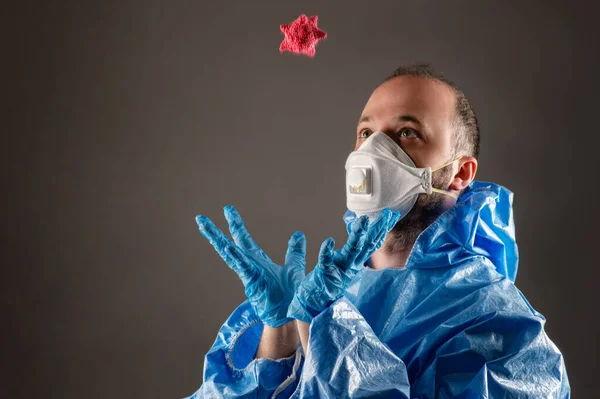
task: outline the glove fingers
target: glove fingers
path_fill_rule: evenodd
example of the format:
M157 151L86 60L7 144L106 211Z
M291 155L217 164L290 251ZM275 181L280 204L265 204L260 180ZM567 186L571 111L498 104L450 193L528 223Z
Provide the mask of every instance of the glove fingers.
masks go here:
M381 229L377 237L374 241L375 246L375 250L381 247L383 244L387 235L393 228L396 224L400 218L400 212L396 211L391 211L388 219L386 223L383 223L383 219L382 222Z
M392 214L388 208L386 213L378 222L378 226L374 230L374 237L372 241L375 250L379 248L383 243L389 231L388 228Z
M229 263L230 268L236 272L245 286L246 286L248 282L252 281L258 272L257 268L254 262L244 254L242 250L234 245L225 247L225 251L231 259L230 265Z
M388 233L393 229L400 219L402 215L401 214L399 211L391 211L391 216L388 224L387 231Z
M318 265L328 266L333 263L333 252L335 243L333 238L329 237L322 244L319 252L318 259Z
M353 211L349 210L347 210L343 216L343 220L346 226L347 233L349 234L351 231L351 227L354 222L357 218L357 216Z
M306 263L305 259L306 253L306 239L303 233L297 230L291 237L288 243L288 248L285 257L285 264L303 270L305 270Z
M238 211L232 206L226 206L224 209L224 215L228 223L230 233L236 245L243 250L251 252L256 252L267 259L270 260L267 256L251 237Z
M211 220L205 216L201 215L197 215L196 220L200 231L203 235L209 242L214 248L224 261L229 265L230 261L231 261L228 255L225 251L226 247L235 245L231 241L221 230L217 228Z
M390 218L392 215L390 210L387 208L382 211L379 214L368 230L362 250L361 254L357 258L357 263L363 264L373 253L377 249L381 246L388 232L387 228L389 224Z
M361 252L363 248L368 225L368 216L360 216L353 224L347 241L340 253L340 261L336 262L344 271L353 264L357 257Z

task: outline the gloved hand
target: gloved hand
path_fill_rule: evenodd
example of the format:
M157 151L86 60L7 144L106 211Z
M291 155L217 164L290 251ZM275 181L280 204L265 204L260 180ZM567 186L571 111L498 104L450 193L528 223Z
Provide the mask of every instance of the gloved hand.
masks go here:
M304 234L298 231L292 235L289 241L284 265L280 266L274 263L253 240L249 234L237 210L231 206L226 206L224 210L225 217L229 225L229 229L233 238L234 243L206 217L202 215L197 215L196 220L201 232L208 240L230 268L236 272L244 285L246 295L261 320L270 327L278 327L292 320L286 317L288 307L299 284L305 277L305 266L306 240Z
M334 251L334 238L329 238L322 243L317 264L314 269L301 283L290 305L287 316L308 323L344 294L349 283L361 269L363 265L373 253L383 245L387 233L393 228L400 218L400 213L386 209L379 213L375 220L369 226L369 220L367 216L362 216L356 219L352 224L347 242L341 250Z

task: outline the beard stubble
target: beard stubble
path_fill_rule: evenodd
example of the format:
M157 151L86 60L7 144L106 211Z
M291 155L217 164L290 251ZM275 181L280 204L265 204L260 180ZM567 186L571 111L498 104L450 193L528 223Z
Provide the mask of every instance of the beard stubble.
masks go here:
M444 206L444 194L434 193L430 194L419 194L418 198L415 204L408 214L400 220L388 234L383 247L384 251L392 254L406 251L413 246L418 236L438 218L446 210ZM432 186L440 189L447 190L450 183L449 181L452 175L452 165L449 165L444 168L437 171L432 174Z

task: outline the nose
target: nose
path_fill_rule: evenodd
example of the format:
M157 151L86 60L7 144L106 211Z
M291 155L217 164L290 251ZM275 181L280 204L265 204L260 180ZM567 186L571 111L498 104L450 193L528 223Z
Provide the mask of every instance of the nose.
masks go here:
M392 129L385 129L380 131L385 134L389 137L396 141L397 135Z
M379 132L384 134L386 135L393 140L396 144L402 148L401 142L396 132L391 129L385 129L383 130L379 130Z
M381 133L386 135L390 138L399 146L404 150L402 147L401 142L398 136L394 131L393 129L389 128L390 129L377 130L373 131L373 132L370 137L372 137L373 134L377 133ZM364 141L363 139L360 143L358 140L354 149L355 151L359 149Z

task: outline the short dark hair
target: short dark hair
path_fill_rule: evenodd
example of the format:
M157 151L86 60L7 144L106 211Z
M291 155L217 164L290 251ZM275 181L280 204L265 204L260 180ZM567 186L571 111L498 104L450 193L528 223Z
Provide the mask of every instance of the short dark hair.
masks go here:
M403 76L408 76L426 79L431 79L439 81L447 85L455 92L456 98L456 110L457 134L454 138L454 147L455 155L469 155L478 158L480 147L480 133L479 124L473 108L460 88L454 83L441 74L433 70L429 64L414 64L416 65L402 66L398 67L393 73L384 80L384 83L396 77Z

